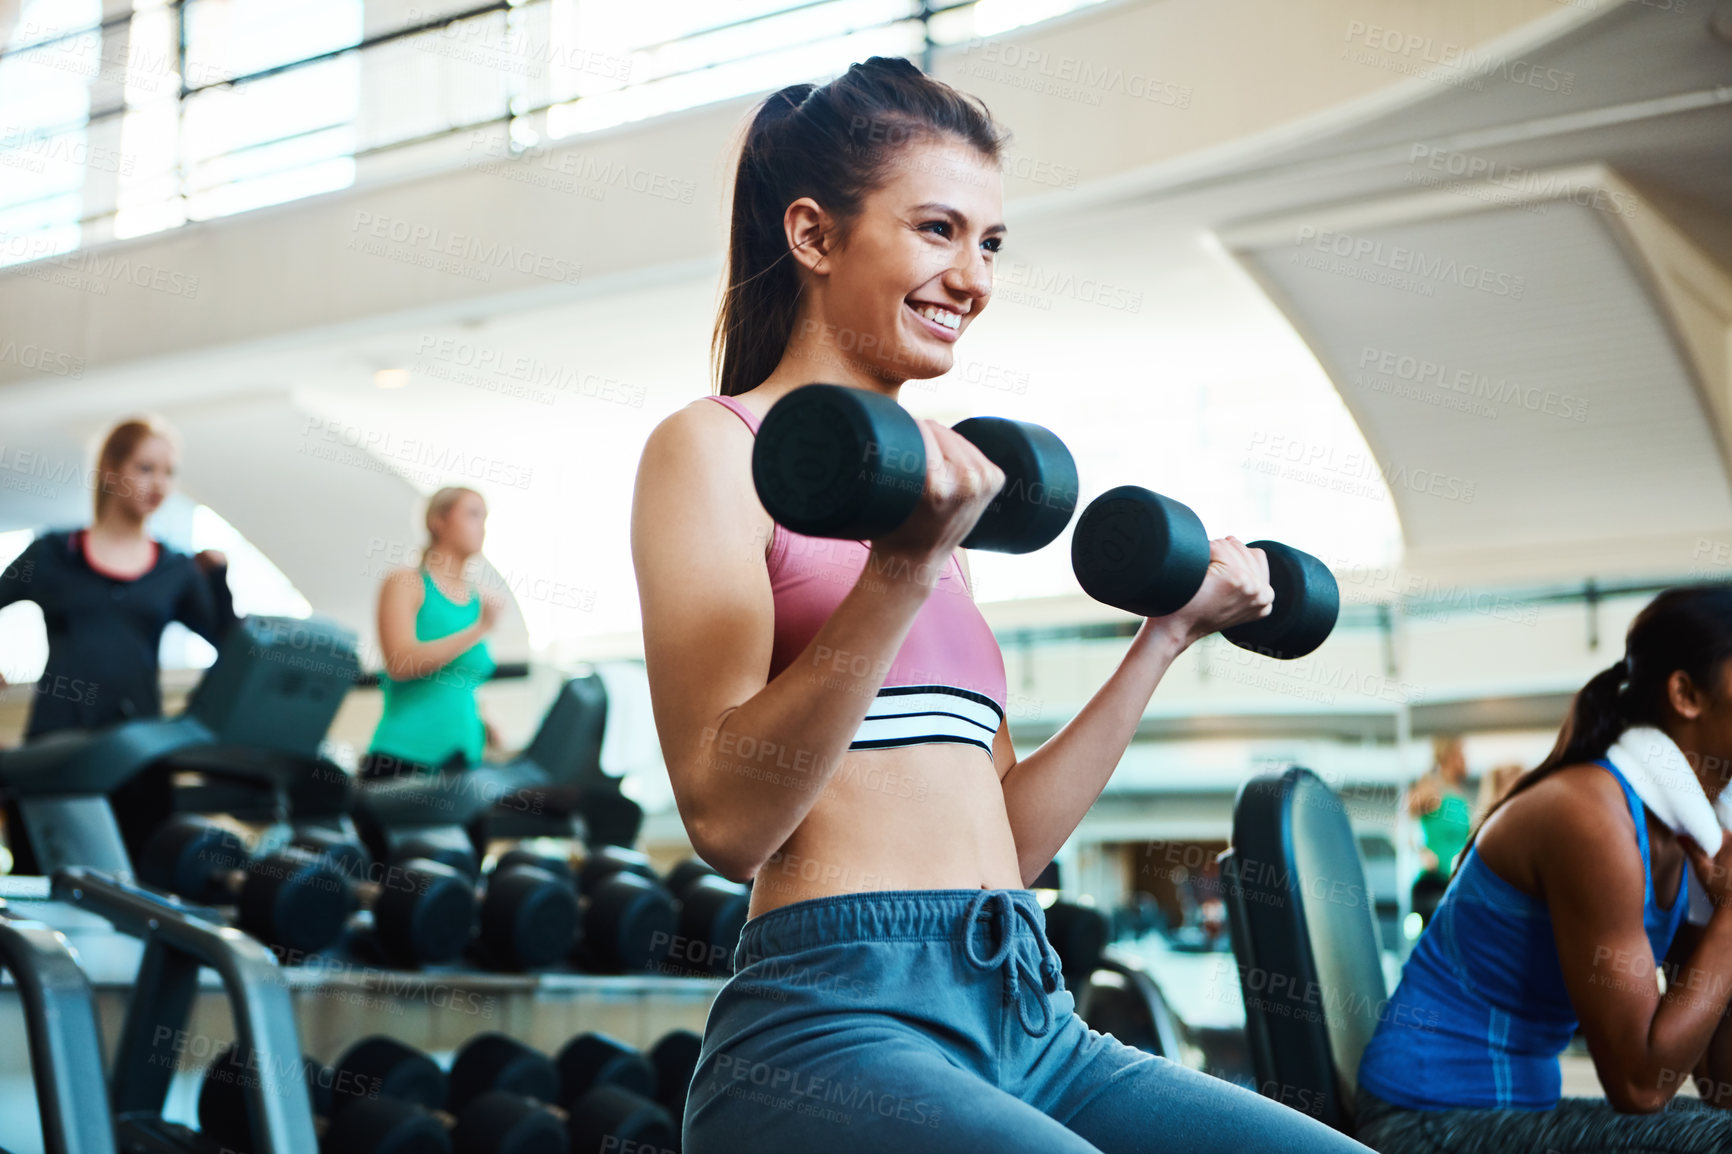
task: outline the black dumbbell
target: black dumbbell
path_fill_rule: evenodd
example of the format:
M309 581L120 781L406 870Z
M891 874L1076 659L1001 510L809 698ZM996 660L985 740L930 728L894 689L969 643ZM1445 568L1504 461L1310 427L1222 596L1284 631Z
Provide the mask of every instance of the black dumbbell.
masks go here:
M926 482L925 446L917 420L894 400L865 389L815 383L793 390L779 400L765 417L753 445L752 470L757 494L774 520L798 534L822 538L871 539L889 532L903 523L918 503ZM953 427L1005 473L1004 486L978 520L962 547L1013 553L1033 552L1054 540L1069 521L1078 499L1076 462L1058 437L1039 425L999 418L970 418Z
M452 1137L456 1153L541 1149L517 1143L545 1141L549 1132L558 1132L562 1154L568 1142L572 1151L677 1148L679 1132L669 1113L655 1102L656 1070L640 1053L601 1035L583 1035L569 1043L556 1062L509 1036L492 1032L472 1038L457 1053L449 1076L441 1080L430 1057L390 1039L371 1039L352 1050L340 1063L350 1085L380 1084L380 1098L401 1097L422 1110L439 1100L456 1117ZM465 1145L466 1130L481 1138L494 1133L511 1137L511 1145Z
M348 877L362 879L368 877L372 862L372 857L358 838L352 838L338 830L323 826L299 825L294 828L290 842L291 846L325 857L333 866Z
M448 1079L449 1109L462 1112L488 1094L504 1094L541 1103L560 1102L574 1150L631 1149L624 1141L637 1141L642 1149L677 1149L680 1121L697 1054L693 1048L687 1061L689 1031L673 1031L661 1040L648 1059L620 1043L598 1035L581 1035L568 1044L557 1062L512 1037L494 1032L475 1036L458 1051ZM678 1108L669 1105L669 1087L677 1089ZM503 1119L511 1114L503 1103L496 1107ZM649 1087L659 1088L660 1094L652 1103Z
M151 834L138 863L138 877L143 883L201 904L235 906L237 926L268 944L295 956L319 951L339 938L351 909L345 877L321 857L290 847L252 860L239 834L203 817L176 814Z
M693 858L680 862L666 875L665 884L679 904L676 942L670 960L677 965L689 966L703 973L724 976L732 973L734 952L749 914L750 891L746 886L729 881L700 860Z
M549 856L521 848L513 848L502 853L495 859L494 870L517 865L529 865L552 872L574 890L578 889L578 876L570 861L564 858Z
M361 1040L337 1063L331 1125L326 1135L325 1154L366 1154L373 1151L400 1151L404 1154L448 1150L456 1154L567 1154L567 1118L549 1104L496 1087L475 1088L475 1083L510 1080L518 1072L499 1066L497 1049L484 1045L470 1054L465 1072L466 1086L474 1091L461 1102L446 1099L455 1087L429 1056L392 1038L376 1037ZM343 1093L345 1087L378 1087L366 1096ZM332 1141L340 1133L342 1146Z
M561 1058L569 1070L572 1092L568 1095L557 1065L533 1048L499 1033L475 1037L457 1055L449 1079L449 1107L465 1121L486 1117L489 1126L504 1132L529 1124L540 1130L549 1116L563 1124L563 1138L573 1151L678 1150L680 1125L668 1111L626 1083L642 1088L642 1071L629 1059L642 1056L608 1039L607 1052L616 1047L626 1056L614 1062L606 1051L586 1064L581 1054ZM557 1098L563 1105L548 1106Z
M416 859L436 861L455 869L475 884L480 878L480 861L472 846L454 841L430 836L412 835L392 843L389 856L393 863Z
M583 906L582 942L577 957L581 967L594 972L634 972L652 969L664 962L678 924L677 905L644 855L620 846L593 847L578 874Z
M571 957L582 970L598 973L628 973L653 969L665 962L678 926L678 906L643 853L618 846L591 847L581 869L573 870L569 863L538 856L525 850L513 850L501 855L495 867L530 865L549 871L572 886L578 896L580 917Z
M591 1116L608 1109L615 1096L609 1094L587 1107L580 1100L572 1104L580 1107L581 1122L565 1109L546 1105L562 1099L559 1069L546 1055L508 1036L491 1032L474 1038L458 1051L449 1076L449 1104L452 1111L462 1111L465 1118L483 1110L501 1130L524 1124L521 1118L551 1116L560 1122L565 1142L572 1143L574 1126L586 1133L592 1127ZM632 1115L646 1112L641 1104L627 1111L626 1122L634 1122ZM654 1124L654 1117L635 1120L638 1125ZM609 1086L604 1080L591 1091ZM615 1138L637 1138L628 1132Z
M293 1071L279 1073L264 1070L244 1060L239 1046L231 1045L218 1050L203 1077L196 1106L199 1133L219 1148L238 1154L249 1154L255 1147L249 1120L248 1089L261 1077L293 1076ZM301 1067L316 1118L323 1119L331 1113L332 1100L330 1071L309 1057L302 1057Z
M1098 601L1143 616L1165 616L1184 606L1203 584L1210 559L1209 539L1199 519L1187 506L1137 485L1112 488L1093 501L1080 516L1072 539L1072 568L1082 589ZM1279 659L1296 659L1312 653L1331 634L1339 614L1339 589L1333 576L1319 559L1275 541L1261 540L1248 543L1266 553L1275 600L1269 616L1225 629L1221 635L1236 646Z
M588 848L583 862L576 873L580 889L587 892L607 878L623 873L631 873L657 883L661 880L647 854L627 847L612 845L601 845Z
M446 864L426 859L409 859L386 870L379 883L362 883L356 887L357 898L371 914L373 938L384 961L398 966L413 967L446 963L460 956L471 941L476 917L476 895L471 879Z
M469 944L476 914L476 897L472 883L459 869L433 859L409 857L387 867L378 867L360 841L318 826L298 828L291 845L318 854L349 880L352 905L368 912L352 926L360 942L386 964L411 968L442 963L458 957Z
M587 1032L571 1038L554 1059L560 1080L559 1104L568 1108L596 1088L605 1085L616 1086L653 1101L657 1097L657 1069L643 1053L617 1040L599 1033Z
M557 1066L548 1056L508 1035L491 1031L474 1036L456 1051L447 1080L447 1100L451 1109L460 1110L470 1102L489 1092L502 1091L546 1103L557 1103L560 1099L560 1078Z
M657 1102L658 1075L656 1066L645 1055L611 1038L588 1032L572 1039L555 1058L561 1085L561 1106L568 1112L572 1154L598 1154L602 1151L639 1148L677 1150L681 1131L672 1113Z
M323 1154L566 1154L565 1119L554 1111L503 1092L482 1093L452 1115L427 1104L438 1097L436 1065L405 1047L386 1057L365 1042L355 1068L325 1068L308 1057L303 1064ZM210 1143L233 1154L245 1154L257 1148L250 1126L246 1090L249 1079L263 1075L246 1069L232 1048L221 1051L204 1078L197 1105L200 1134ZM382 1068L386 1077L360 1072Z
M702 1039L696 1032L684 1029L674 1029L662 1036L651 1048L648 1057L656 1072L657 1102L667 1111L677 1126L682 1127L688 1094L701 1051Z
M504 855L489 873L480 910L480 931L477 943L484 960L494 968L521 971L540 969L560 961L571 952L577 939L580 917L579 899L569 880L569 869L564 877L537 861L527 861L520 856Z

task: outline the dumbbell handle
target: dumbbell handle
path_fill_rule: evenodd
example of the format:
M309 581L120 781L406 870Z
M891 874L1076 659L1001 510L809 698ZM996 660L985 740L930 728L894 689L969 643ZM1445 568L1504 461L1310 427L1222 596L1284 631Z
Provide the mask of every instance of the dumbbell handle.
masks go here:
M1138 486L1118 486L1095 499L1081 517L1072 541L1073 570L1086 592L1099 601L1143 616L1158 617L1177 612L1195 596L1206 578L1212 555L1209 536L1194 512L1182 503ZM1331 633L1339 612L1339 592L1332 575L1317 558L1277 541L1255 540L1248 545L1265 553L1276 602L1268 616L1220 630L1222 636L1235 645L1279 659L1293 659L1311 653Z
M752 469L755 488L774 520L794 531L810 536L870 540L901 527L923 497L928 462L918 421L891 399L867 390L814 383L794 390L779 400L760 426L753 450ZM1074 510L1077 490L1075 461L1056 436L1040 426L999 418L969 418L953 427L1006 473L1006 481L962 545L1005 552L1032 552L1059 536Z
M1078 501L1078 479L1074 458L1056 435L1039 425L1002 418L969 418L952 427L1005 473L1005 483L961 545L965 548L1016 553L1032 552L1052 542L1068 524Z

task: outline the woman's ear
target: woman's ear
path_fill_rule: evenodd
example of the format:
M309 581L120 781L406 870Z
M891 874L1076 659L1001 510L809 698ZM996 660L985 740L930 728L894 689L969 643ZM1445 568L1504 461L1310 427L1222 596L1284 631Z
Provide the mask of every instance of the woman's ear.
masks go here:
M828 271L822 266L830 254L830 239L834 232L835 222L811 197L802 197L791 203L784 213L784 230L791 253L809 272L821 275Z
M1704 709L1703 695L1687 672L1675 669L1669 676L1667 682L1667 691L1668 701L1672 709L1683 718L1687 720L1695 720L1700 717Z

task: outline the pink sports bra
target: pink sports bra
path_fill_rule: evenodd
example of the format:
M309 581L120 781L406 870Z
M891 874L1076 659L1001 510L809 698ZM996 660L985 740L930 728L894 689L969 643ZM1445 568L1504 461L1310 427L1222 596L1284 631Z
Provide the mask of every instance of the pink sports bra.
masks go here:
M966 586L959 561L953 554L894 658L850 749L875 749L939 742L973 744L991 753L993 739L1004 718L1007 684L1000 646ZM805 537L775 524L767 558L774 603L774 629L770 678L784 670L805 648L868 567L871 549L865 541ZM818 651L819 673L841 678L865 675L870 669L862 656ZM755 436L761 422L736 397L710 396L738 415Z

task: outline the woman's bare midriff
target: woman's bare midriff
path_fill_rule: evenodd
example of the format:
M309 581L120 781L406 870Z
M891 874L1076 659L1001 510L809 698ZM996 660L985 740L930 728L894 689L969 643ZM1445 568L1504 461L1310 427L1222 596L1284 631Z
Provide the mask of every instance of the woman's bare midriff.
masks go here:
M932 743L914 746L849 752L804 822L755 875L749 913L753 918L793 902L862 891L933 889L1021 888L1022 882L999 777L992 757L975 745Z

